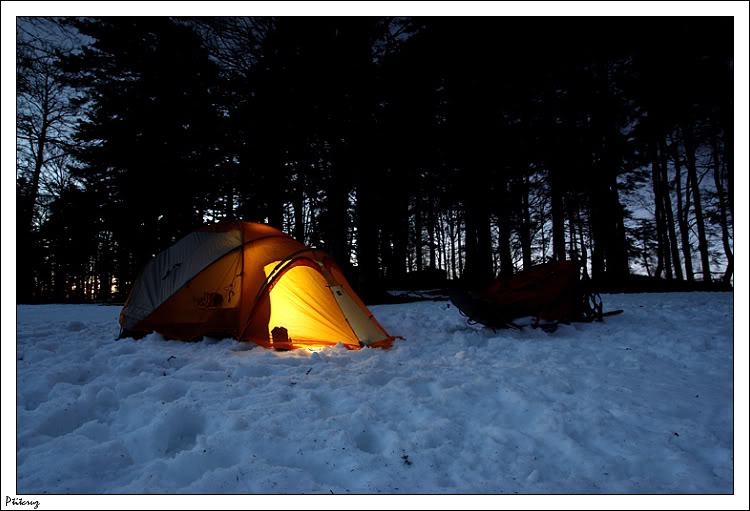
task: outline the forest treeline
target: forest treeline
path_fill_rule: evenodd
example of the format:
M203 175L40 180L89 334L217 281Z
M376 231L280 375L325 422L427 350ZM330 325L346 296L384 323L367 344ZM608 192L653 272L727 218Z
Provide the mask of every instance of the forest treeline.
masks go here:
M451 281L474 286L552 259L578 258L602 288L616 289L636 274L695 286L716 282L731 285L733 274L733 21L731 17L640 18L368 17L240 17L218 18L117 17L109 18L17 18L17 301L123 300L142 267L152 256L204 223L235 219L270 223L307 244L326 250L346 268L364 299L374 299L386 288Z

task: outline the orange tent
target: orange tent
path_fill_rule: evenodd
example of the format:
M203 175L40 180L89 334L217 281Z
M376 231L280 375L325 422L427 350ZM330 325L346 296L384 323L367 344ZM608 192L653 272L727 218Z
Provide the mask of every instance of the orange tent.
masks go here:
M205 335L251 341L265 347L286 349L336 345L339 341L352 350L364 347L390 347L394 339L377 321L347 282L337 263L324 252L306 246L271 226L251 222L228 221L198 229L159 254L148 263L135 283L120 314L120 323L124 335L146 334L155 331L169 338L191 341Z

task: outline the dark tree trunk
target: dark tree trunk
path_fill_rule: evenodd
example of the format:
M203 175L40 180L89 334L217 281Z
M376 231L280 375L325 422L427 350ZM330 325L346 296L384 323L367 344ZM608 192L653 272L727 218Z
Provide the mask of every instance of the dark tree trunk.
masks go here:
M669 237L670 247L670 251L672 258L672 262L676 278L679 282L683 280L682 266L680 262L675 225L674 217L671 200L671 196L669 184L667 164L668 159L664 140L660 140L659 151L661 163L660 168L661 173L662 193L666 215L667 232Z
M675 170L675 178L677 205L677 216L679 227L681 240L681 244L686 274L686 280L691 283L694 282L694 276L692 262L692 258L689 240L689 229L687 219L687 209L689 209L689 202L687 202L683 208L682 195L682 186L681 165L678 144L673 140L671 146Z
M232 219L234 218L234 190L233 179L229 178L227 181L224 197L225 202L224 207L224 212L225 218ZM199 214L199 217L202 218L202 214Z
M722 132L724 163L727 175L727 190L729 214L734 218L734 121L734 113L732 97L733 96L729 95L726 102L721 105L720 113Z
M436 269L436 244L435 227L436 219L434 198L429 194L426 203L428 241L429 259L429 268Z
M604 61L603 66L604 70L601 74L604 97L604 119L606 136L604 140L602 156L603 170L603 188L600 192L604 198L604 202L606 225L606 254L607 276L610 281L620 283L626 279L629 273L628 257L623 206L620 204L617 177L620 169L621 159L618 140L621 136L620 132L616 123L616 115L614 111L614 102L612 86L609 77L610 68L608 62Z
M544 201L540 201L539 211L540 223L540 233L541 243L542 263L547 263L547 254L546 256L548 241L546 235L546 227L545 229L546 221L545 208Z
M499 248L500 264L499 273L501 277L506 277L513 274L513 263L511 251L510 234L510 223L507 217L498 217L499 237Z
M280 230L284 230L284 201L283 197L284 181L284 166L279 158L270 164L268 168L276 168L277 172L272 172L268 177L268 189L264 191L267 193L267 209L266 214L270 225Z
M602 204L603 198L600 194L594 193L591 198L591 210L589 214L590 221L591 241L592 248L591 252L592 268L592 279L599 281L605 277L605 246L604 237L605 237L602 211L604 206Z
M598 279L604 276L610 283L618 283L623 281L629 273L627 248L624 223L624 212L619 200L617 177L621 166L621 160L619 140L622 136L619 131L614 110L616 101L610 81L611 68L609 60L602 59L593 68L598 70L598 93L595 97L596 112L592 115L592 122L600 157L591 159L590 164L591 184L589 188L591 207L589 218L592 226L593 243L592 254L592 270L593 278Z
M377 209L378 195L377 185L372 178L374 174L371 169L365 168L358 172L359 178L357 193L357 237L358 291L365 301L377 297L380 291L379 286L379 263L378 259L379 247L378 224L377 219L379 214ZM362 161L368 161L365 157Z
M651 277L652 275L647 255L647 237L645 229L643 232L643 244L642 257L644 266L646 270L648 276Z
M423 268L423 221L422 217L423 213L422 202L422 195L418 185L415 195L415 223L414 221L415 229L414 236L416 256L416 262L417 272L422 272Z
M584 269L584 271L588 272L587 268L588 262L588 254L585 241L584 232L584 224L581 217L581 213L580 208L577 208L577 222L579 226L580 246L581 254L580 261Z
M689 180L692 189L695 215L699 239L699 249L701 256L703 278L704 282L711 282L711 272L710 268L708 247L700 194L700 188L697 176L697 171L695 157L696 150L694 128L693 124L688 124L685 130L685 145Z
M442 212L437 213L437 233L436 240L438 245L437 250L438 259L437 262L437 267L443 270L447 270L447 256L445 244L445 233L444 216Z
M448 226L450 239L450 257L451 279L457 279L456 258L456 230L456 216L455 211L450 211Z
M609 198L608 204L610 208L611 231L610 236L610 249L608 252L608 273L610 278L620 282L626 278L629 274L628 254L627 249L626 234L623 208L619 200L619 195L617 191L616 176L612 173L611 178Z
M478 263L479 265L477 274L478 278L478 282L486 283L494 279L495 275L493 269L492 236L491 217L488 206L480 208L477 217L477 235Z
M464 228L462 231L462 224L465 220L465 213L464 216L457 216L456 228L457 240L458 268L458 278L462 278L465 272L464 261L463 248L461 248L466 246L462 241L462 232L464 232L463 239L467 238L466 237Z
M45 103L45 110L43 114L42 123L37 144L35 156L34 171L28 201L27 217L24 223L30 233L33 226L33 218L39 191L41 171L45 161L46 141L48 125L48 117L49 113L46 108Z
M500 266L499 273L501 277L506 277L512 275L513 271L513 265L511 251L511 244L510 240L511 236L510 213L508 210L508 205L510 201L507 178L503 173L498 178L499 194L499 208L497 212L497 219L499 231L498 235L499 245Z
M304 179L304 173L298 168L294 192L293 202L294 214L294 238L305 244L305 212Z
M349 225L348 209L349 205L349 187L346 180L349 174L342 167L349 167L340 160L333 162L332 178L327 187L326 207L325 216L320 219L322 233L326 251L341 265L345 272L350 268Z
M477 215L473 206L469 204L464 204L465 218L464 238L465 240L465 256L462 274L462 279L471 287L477 283L478 253L477 234L477 222L476 217Z
M721 177L721 169L720 154L718 146L718 140L715 136L712 142L714 169L714 180L717 192L719 205L723 248L727 259L727 267L723 279L725 283L729 283L733 274L733 254L730 242L727 209L724 194L724 188Z
M531 251L531 235L530 231L531 227L531 219L529 201L529 190L528 175L523 175L523 184L521 194L521 214L520 239L522 251L522 255L523 269L526 270L530 268L532 264Z
M660 278L663 270L665 272L668 279L671 279L671 265L669 261L669 247L664 216L664 202L662 199L662 187L661 176L655 143L652 139L649 144L650 156L652 168L652 182L654 194L655 214L655 219L657 235L657 267L655 271L655 277Z
M472 173L476 181L473 186L464 188L464 204L466 215L466 249L465 270L463 276L469 286L484 286L494 277L491 237L491 218L488 202L488 185L486 172L479 171Z
M393 240L393 257L389 269L389 276L392 282L397 282L402 280L406 274L409 239L409 192L404 186L397 186L394 191L391 227L393 230L392 242Z
M576 226L574 210L577 205L576 201L570 200L567 209L568 214L569 244L569 250L570 258L578 260L580 257L578 249L578 239L576 233Z
M562 177L559 170L554 167L550 169L550 184L551 202L553 257L556 260L561 261L566 259L565 252L565 230L564 228L565 214L563 198L563 190Z
M37 251L32 234L33 230L34 215L39 192L41 173L45 160L47 133L49 126L49 114L48 105L45 101L42 107L42 122L35 150L32 146L32 152L34 156L34 169L30 188L26 196L26 206L18 209L24 216L19 229L17 250L19 265L18 280L16 286L16 292L19 303L31 302L35 294L34 269L31 262L37 259Z

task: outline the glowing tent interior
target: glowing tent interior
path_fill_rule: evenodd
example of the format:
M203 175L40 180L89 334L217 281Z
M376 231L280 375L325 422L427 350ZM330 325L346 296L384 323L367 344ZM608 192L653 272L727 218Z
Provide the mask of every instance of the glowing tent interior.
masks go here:
M227 221L202 227L155 256L145 267L132 288L120 315L121 336L141 335L155 331L171 339L194 340L203 336L228 337L254 342L264 347L284 349L330 346L340 342L350 349L365 347L390 347L394 339L377 321L348 283L336 262L324 252L306 246L269 225L240 221Z

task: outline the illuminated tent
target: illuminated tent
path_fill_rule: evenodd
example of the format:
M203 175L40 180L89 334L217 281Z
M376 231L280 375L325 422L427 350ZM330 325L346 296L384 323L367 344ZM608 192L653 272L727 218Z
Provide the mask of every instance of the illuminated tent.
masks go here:
M340 268L332 258L322 251L308 247L271 226L250 222L228 221L198 229L159 254L147 264L135 283L120 314L123 336L140 335L154 331L172 339L193 340L205 335L251 341L265 347L285 349L336 345L339 341L351 349L370 347L389 347L394 340L377 321L347 282Z

